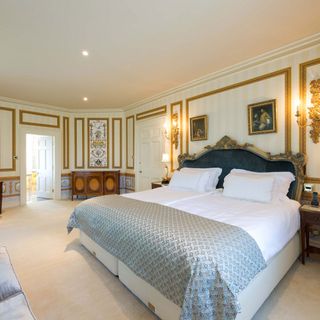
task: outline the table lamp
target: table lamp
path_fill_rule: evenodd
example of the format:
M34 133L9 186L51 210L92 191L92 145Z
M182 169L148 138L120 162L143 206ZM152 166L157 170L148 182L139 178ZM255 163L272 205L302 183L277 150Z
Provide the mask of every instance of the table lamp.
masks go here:
M169 154L165 153L162 154L162 158L161 162L165 164L166 174L164 178L162 178L162 183L164 184L168 184L170 180L169 176L168 175L168 168L167 163L169 163Z

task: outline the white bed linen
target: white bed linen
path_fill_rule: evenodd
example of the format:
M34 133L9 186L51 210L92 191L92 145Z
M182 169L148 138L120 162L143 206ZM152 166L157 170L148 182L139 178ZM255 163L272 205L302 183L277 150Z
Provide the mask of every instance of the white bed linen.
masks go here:
M300 228L299 209L300 204L296 201L288 199L272 203L261 203L224 197L221 190L213 194L200 196L196 199L192 198L170 204L169 206L187 212L210 219L240 227L247 232L254 238L260 249L266 262L267 262L284 247Z
M178 201L189 199L193 199L216 192L217 191L205 192L198 192L187 190L180 188L169 188L165 186L164 187L138 192L123 194L121 196L143 201L156 203L164 205L169 205L174 203Z

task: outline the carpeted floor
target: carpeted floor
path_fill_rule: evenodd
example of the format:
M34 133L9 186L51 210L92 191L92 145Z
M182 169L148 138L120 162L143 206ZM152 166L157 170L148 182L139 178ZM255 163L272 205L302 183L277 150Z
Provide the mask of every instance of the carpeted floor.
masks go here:
M84 248L79 243L77 230L67 235L66 224L73 207L78 202L64 201L50 201L33 203L24 207L5 210L0 218L0 245L7 246L14 266L34 312L39 320L66 320L71 319L82 320L108 319L112 320L129 319L157 319L154 315L132 294L100 263ZM312 255L304 267L297 261L255 316L254 320L270 319L279 320L299 319L304 320L320 319L320 256Z

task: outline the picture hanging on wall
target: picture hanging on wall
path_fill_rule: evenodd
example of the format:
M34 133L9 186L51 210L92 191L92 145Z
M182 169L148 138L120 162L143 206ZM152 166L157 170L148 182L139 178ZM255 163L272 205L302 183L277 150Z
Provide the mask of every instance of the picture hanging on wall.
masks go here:
M88 121L88 168L107 168L109 164L108 158L109 140L108 133L109 135L109 126L108 119L104 118L94 119L90 118Z
M248 105L248 127L249 135L259 134L272 133L277 132L276 119L276 100L275 99L257 103Z
M190 118L190 129L191 127L190 133L190 137L191 141L194 141L207 140L208 124L207 125L208 119L207 115L201 115L203 116L199 116Z

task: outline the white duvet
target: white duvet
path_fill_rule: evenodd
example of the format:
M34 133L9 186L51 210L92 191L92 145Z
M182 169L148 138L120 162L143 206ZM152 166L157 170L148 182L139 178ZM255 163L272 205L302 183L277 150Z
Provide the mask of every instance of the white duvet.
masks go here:
M175 190L168 188L158 188L156 189L124 195L134 199L150 202L153 202L165 205L193 214L210 219L230 224L241 228L247 232L254 238L267 262L282 249L300 228L299 211L299 202L288 199L280 201L276 203L262 203L223 197L221 189L211 193L200 193L187 191Z
M185 190L181 188L170 188L165 186L165 187L158 188L144 191L125 194L121 195L130 198L147 202L151 202L160 204L165 205L170 205L178 201L181 201L189 199L193 199L216 192L217 191L203 193L199 192Z

